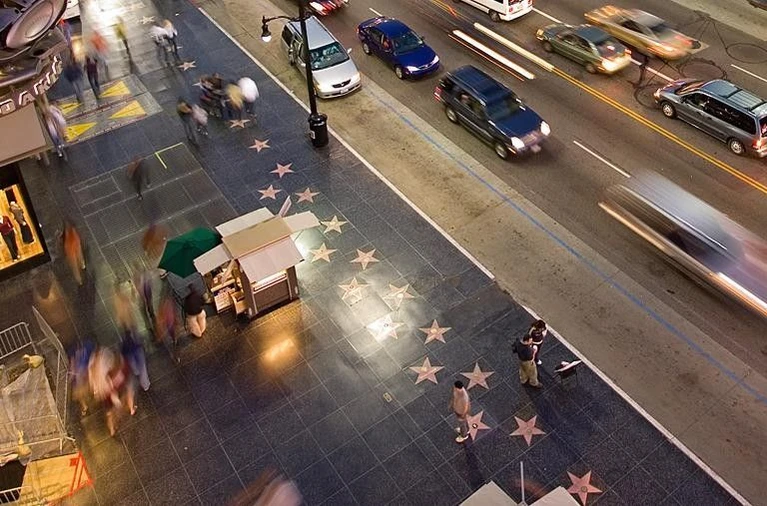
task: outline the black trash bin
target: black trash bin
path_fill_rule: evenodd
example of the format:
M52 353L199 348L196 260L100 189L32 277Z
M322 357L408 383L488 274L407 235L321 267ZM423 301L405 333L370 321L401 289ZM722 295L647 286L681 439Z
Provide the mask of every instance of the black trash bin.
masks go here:
M309 118L310 134L312 141L313 147L326 147L329 141L327 126L327 115L320 113L316 114L312 114Z

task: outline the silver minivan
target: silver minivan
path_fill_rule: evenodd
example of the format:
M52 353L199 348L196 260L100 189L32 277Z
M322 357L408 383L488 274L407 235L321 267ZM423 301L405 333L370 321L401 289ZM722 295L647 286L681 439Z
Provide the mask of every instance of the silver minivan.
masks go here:
M346 95L358 89L362 83L359 71L346 50L316 17L311 16L306 21L309 55L313 75L315 94L321 98L331 98ZM281 44L291 64L297 65L301 69L305 68L304 53L304 45L299 22L288 22L284 27L281 36Z

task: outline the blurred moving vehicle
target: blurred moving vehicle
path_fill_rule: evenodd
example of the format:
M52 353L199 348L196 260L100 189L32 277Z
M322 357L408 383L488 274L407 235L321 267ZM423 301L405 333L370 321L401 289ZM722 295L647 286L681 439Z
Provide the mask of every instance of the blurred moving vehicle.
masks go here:
M322 16L326 15L339 9L347 5L349 0L310 0L308 4L310 9L314 14Z
M666 118L678 118L726 143L734 154L741 155L750 152L759 157L767 157L767 101L725 80L719 79L708 81L685 79L672 82L656 91L653 96Z
M759 8L767 10L767 0L748 0L749 4L756 8Z
M531 12L533 8L533 0L452 0L457 3L463 2L487 13L492 21L496 22L505 21L510 21Z
M588 22L602 28L622 42L642 53L668 60L679 59L703 50L707 45L670 28L664 20L646 12L636 9L623 9L610 5L585 13L585 17Z
M649 243L689 275L721 291L762 316L767 318L767 243L706 203L655 173L646 173L630 179L627 184L614 186L608 189L604 198L599 204L602 209Z
M446 115L451 122L461 124L485 142L493 146L496 153L501 159L507 159L512 155L518 155L529 152L538 153L541 149L541 144L547 139L551 132L550 126L536 113L524 105L514 92L476 67L467 65L445 75L434 90L435 99L444 105Z
M376 55L393 68L396 75L400 80L406 77L418 77L436 71L439 67L439 58L433 50L425 43L423 39L402 22L398 20L382 16L362 22L357 29L357 34L362 44L362 51L368 55Z
M597 72L611 74L620 71L631 63L630 51L608 33L597 27L586 24L575 26L564 24L552 24L540 29L536 33L536 38L541 41L545 52L556 52L583 65L588 72L593 74Z

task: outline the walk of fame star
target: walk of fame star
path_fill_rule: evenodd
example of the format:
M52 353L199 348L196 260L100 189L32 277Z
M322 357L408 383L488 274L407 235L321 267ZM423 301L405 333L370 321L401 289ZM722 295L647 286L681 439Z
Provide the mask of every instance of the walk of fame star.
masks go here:
M143 25L145 25L151 23L155 21L155 16L144 16L140 19L140 23Z
M582 504L585 506L588 498L588 494L602 493L602 490L590 484L591 475L591 471L587 472L583 477L577 477L568 471L567 473L572 483L572 485L566 490L570 493L578 496Z
M249 149L256 149L257 153L260 153L261 150L270 148L269 143L268 145L269 139L263 141L256 139L254 139L254 144L250 146L249 145Z
M295 172L291 170L292 163L287 163L289 164L283 165L278 163L276 169L270 172L278 175L280 179L286 174L289 173L293 173Z
M312 192L310 188L307 187L303 192L295 193L295 195L299 197L297 203L304 202L304 201L308 202L313 203L313 197L319 195L319 192Z
M426 357L422 365L417 367L415 366L411 366L410 369L418 374L414 384L418 384L423 381L428 379L437 385L438 381L436 377L436 373L443 369L443 366L433 366L430 362L429 357Z
M390 300L392 305L394 309L399 309L400 306L405 299L413 299L414 296L408 292L409 284L399 287L389 284L389 293L382 298L385 300Z
M330 231L337 231L339 234L342 233L341 226L348 223L347 221L338 220L337 216L335 214L330 221L321 221L320 223L326 226L324 233L328 233Z
M367 328L378 342L381 342L390 337L396 339L398 339L397 329L403 325L403 323L392 321L390 314L385 316L367 325Z
M259 200L265 199L266 198L270 198L274 200L276 200L276 194L282 191L281 189L275 189L272 184L266 189L262 190L258 190L262 195Z
M370 285L361 283L359 283L354 276L348 285L338 285L344 292L344 293L341 299L345 301L350 298L358 298L358 299L362 297L362 289Z
M545 432L536 427L537 416L533 416L529 421L525 421L515 416L515 420L518 426L518 428L509 435L512 436L522 436L525 440L528 446L530 446L534 435L544 435Z
M467 421L469 428L469 434L473 442L476 438L477 434L479 430L487 430L491 428L482 421L483 411L480 411L478 414L472 415L467 416Z
M469 385L466 387L468 391L470 389L475 385L479 385L485 388L485 389L489 389L487 382L488 377L494 374L494 371L486 372L482 372L477 361L473 371L469 373L463 372L460 374L468 379L469 379Z
M366 269L369 263L376 263L380 261L374 257L374 255L376 250L374 249L368 252L364 252L358 249L357 250L357 257L349 262L352 263L357 263L361 264L362 270Z
M319 260L323 260L330 263L330 254L338 250L332 249L328 249L324 242L322 245L317 249L313 250L309 250L313 255L313 259L310 261L313 263Z
M427 335L424 345L432 341L437 340L445 343L444 335L447 331L451 330L451 327L440 327L437 321L433 319L431 326L427 328L418 328Z
M246 119L241 119L237 120L231 120L229 121L230 125L229 127L230 129L237 128L245 128L246 123L250 122L252 120Z
M190 62L183 62L179 65L178 66L182 71L186 71L192 68L196 68L196 61L192 61Z

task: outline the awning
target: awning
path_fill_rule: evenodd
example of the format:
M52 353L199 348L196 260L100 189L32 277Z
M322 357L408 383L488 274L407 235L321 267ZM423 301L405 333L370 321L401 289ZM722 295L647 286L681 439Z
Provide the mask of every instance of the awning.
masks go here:
M0 132L2 132L3 140L0 144L0 165L5 165L28 157L48 149L47 141L35 105L28 105L9 115L0 117Z
M200 274L204 275L225 264L232 259L231 258L225 246L222 244L194 259L194 265L196 269Z
M314 227L319 225L319 222L317 218L312 212L307 211L305 212L299 213L282 218L291 230L291 233L295 233L306 229Z
M274 243L269 247L254 252L243 257L239 258L240 265L246 274L250 282L254 283L294 266L304 259L301 254L290 237L286 238Z
M271 218L274 215L266 208L262 208L233 219L217 226L216 230L224 237L231 235Z
M222 240L232 257L236 258L240 258L263 248L269 247L273 244L286 238L290 238L292 232L290 228L286 223L284 219L277 217L272 217L260 223L251 226L233 234L223 237Z

